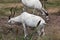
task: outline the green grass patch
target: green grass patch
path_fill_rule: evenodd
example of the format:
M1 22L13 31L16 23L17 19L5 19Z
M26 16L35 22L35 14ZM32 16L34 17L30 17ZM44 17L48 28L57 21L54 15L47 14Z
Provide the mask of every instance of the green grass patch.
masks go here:
M46 6L47 4L47 7L56 7L60 6L60 2L52 2L54 3L50 2L47 2Z
M0 0L0 3L16 3L20 2L20 0Z
M11 14L10 9L12 8L9 7L7 8L1 8L0 11L0 16L9 16L7 15ZM20 8L16 8L12 9L15 10L16 14L20 14L18 13L22 12L22 9Z

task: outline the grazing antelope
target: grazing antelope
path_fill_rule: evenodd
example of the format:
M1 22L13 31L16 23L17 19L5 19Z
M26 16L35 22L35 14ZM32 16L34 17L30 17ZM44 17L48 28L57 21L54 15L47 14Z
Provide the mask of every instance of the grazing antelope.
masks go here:
M45 20L39 16L34 15L27 12L25 12L21 13L19 16L15 17L9 19L11 20L8 20L8 23L11 24L18 23L22 23L24 30L24 35L25 33L24 38L27 37L28 33L27 32L26 26L29 27L34 28L32 27L36 27L37 28L37 32L40 37L42 35L40 34L45 35L44 29L46 24Z
M49 20L48 12L43 8L41 3L40 0L21 0L22 2L25 6L24 8L28 7L33 8L34 8L33 13L35 12L35 9L37 9L41 11L42 15L46 15L46 20Z

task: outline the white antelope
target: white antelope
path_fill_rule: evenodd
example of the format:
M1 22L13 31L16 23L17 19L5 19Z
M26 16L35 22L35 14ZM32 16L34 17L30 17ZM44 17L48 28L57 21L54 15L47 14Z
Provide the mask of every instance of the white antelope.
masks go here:
M27 7L34 8L33 13L35 12L35 9L37 9L41 11L42 15L46 15L46 20L49 20L48 13L42 6L41 2L39 1L41 0L22 0L22 3L26 6L25 9Z
M11 18L8 22L9 24L13 24L17 22L18 23L22 23L24 30L24 35L25 33L24 37L26 37L28 34L26 28L26 26L28 26L32 28L35 27L37 27L37 32L40 37L41 33L43 33L43 36L45 34L44 29L46 23L44 19L39 16L34 15L26 12L22 12L24 13L20 13L22 14L16 17Z

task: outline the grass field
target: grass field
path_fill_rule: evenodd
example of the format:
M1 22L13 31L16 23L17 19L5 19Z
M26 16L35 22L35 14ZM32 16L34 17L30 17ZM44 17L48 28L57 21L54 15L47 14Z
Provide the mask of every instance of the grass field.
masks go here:
M11 28L11 26L9 27L7 21L8 21L8 17L10 15L10 9L11 7L16 7L16 15L15 16L19 15L21 13L23 6L22 3L20 3L20 0L0 0L0 40L25 40L23 39L23 28L22 28L22 25L18 26L18 25L14 25L12 27L13 28L13 31L11 31L7 33L7 32ZM60 40L60 0L48 0L46 5L46 9L48 12L50 17L50 21L47 23L46 28L45 28L46 36L43 37L41 40ZM33 37L32 37L33 40L37 40L36 37L38 35L36 33L33 35ZM29 32L28 33L31 34L31 32L33 32L34 30L32 30L30 28L28 28L29 30L28 30ZM27 11L32 12L32 9L30 9ZM18 32L17 32L17 29L18 29ZM29 38L30 38L30 35ZM16 6L17 6L17 7Z

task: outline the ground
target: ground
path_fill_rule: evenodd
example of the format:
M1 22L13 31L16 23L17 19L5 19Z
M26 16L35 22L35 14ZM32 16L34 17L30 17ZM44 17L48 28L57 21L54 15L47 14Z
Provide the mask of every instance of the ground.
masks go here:
M12 6L10 2L9 4L5 4L4 6L4 4L0 4L0 9L1 7L0 12L1 10L0 15L0 40L21 40L19 39L23 40L23 29L22 25L16 25L8 26L10 25L6 22L9 20L8 17L10 13L10 10L9 12L8 8L15 7L15 3L12 4ZM60 11L59 7L57 8L51 7L53 8L48 8L47 10L49 14L50 19L51 20L47 21L47 24L45 28L46 36L45 40L60 40ZM28 29L29 33L33 32L35 30L32 31L32 30L28 28L29 30ZM24 6L22 4L21 6L18 2L18 7L16 8L20 7ZM9 31L8 33L8 30L12 30L14 31ZM34 33L34 38L36 36ZM20 11L16 12L19 13L19 12ZM33 39L36 40L36 38ZM20 5L20 6L19 7L19 5ZM3 10L3 8L4 8L4 9ZM22 8L20 8L20 9L21 9ZM7 13L7 11L8 11L8 12ZM4 14L5 14L5 15L4 16ZM12 28L14 29L11 29ZM17 31L17 29L18 29L18 30Z

